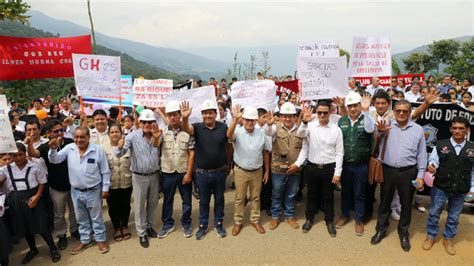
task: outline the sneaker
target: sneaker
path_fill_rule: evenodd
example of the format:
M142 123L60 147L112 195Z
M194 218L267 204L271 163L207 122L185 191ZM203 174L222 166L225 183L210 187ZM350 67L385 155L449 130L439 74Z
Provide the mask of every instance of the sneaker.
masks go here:
M201 225L200 225L198 230L195 235L197 240L200 240L204 238L208 230L208 228Z
M183 230L183 234L185 238L189 238L192 237L193 233L192 227L190 226L186 226L188 227L184 227Z
M414 205L414 206L418 211L423 213L426 212L426 208L419 203L415 202Z
M427 237L424 242L423 241L422 248L425 250L430 250L432 247L434 243L434 239L432 239L429 237Z
M392 220L399 221L400 219L400 213L399 215L397 211L392 211L390 217Z
M341 217L336 223L336 225L335 225L337 229L340 229L343 228L348 222L350 220L345 217Z
M67 248L68 243L67 240L66 235L61 235L61 237L60 235L57 243L57 246L59 250L63 250Z
M161 239L164 238L175 229L174 224L173 226L166 228L168 227L164 227L158 232L157 237Z
M221 238L223 238L227 236L227 233L225 229L222 224L223 223L218 223L215 227L215 229L217 233L217 235Z
M452 239L444 239L443 241L443 245L445 248L446 252L450 255L455 255L456 253L454 246L454 241L453 243Z

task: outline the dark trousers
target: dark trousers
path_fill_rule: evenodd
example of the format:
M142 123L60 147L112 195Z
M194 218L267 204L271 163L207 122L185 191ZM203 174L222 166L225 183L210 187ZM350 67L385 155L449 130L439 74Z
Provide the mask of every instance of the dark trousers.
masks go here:
M307 194L306 219L312 221L315 215L318 211L319 206L322 206L325 218L326 224L332 223L334 219L334 184L332 184L332 180L334 173L334 164L327 165L322 168L320 168L316 165L310 163L306 166L305 173L305 179L308 191Z
M214 227L222 223L224 219L224 209L225 201L224 196L226 181L226 173L222 172L208 172L202 173L196 172L196 181L199 192L200 199L199 206L199 224L207 229L208 225L211 195L214 195Z
M170 174L166 173L162 173L162 183L163 187L164 199L162 213L162 217L163 227L170 228L174 225L174 221L172 217L173 211L173 207L174 197L177 187L181 196L182 202L182 212L181 223L184 229L191 226L192 196L192 184L190 183L183 185L182 181L185 174L183 173L175 173Z
M365 206L366 189L368 181L368 163L354 163L356 164L344 163L343 168L341 179L341 184L342 188L341 195L341 203L342 215L349 220L350 216L350 211L353 205L355 208L355 216L354 218L356 222L362 222L364 214Z
M263 184L262 182L262 188L260 196L260 206L261 210L269 210L271 209L272 199L272 180L271 176L266 184Z
M112 222L114 229L125 228L123 227L128 227L129 218L130 214L131 206L130 204L132 191L132 187L123 189L122 188L114 189L109 189L109 196L107 199L108 208L108 212Z
M381 201L379 209L376 230L379 232L386 232L389 225L389 219L391 211L391 204L395 190L397 190L400 198L401 210L400 220L398 226L398 232L400 236L409 236L408 230L411 220L412 203L414 195L415 189L411 182L416 178L418 170L416 166L406 169L396 169L383 165L384 181L381 185Z
M374 208L375 198L375 192L377 187L377 183L369 184L367 181L366 188L365 207L364 215L363 220L364 223L369 221L372 217Z

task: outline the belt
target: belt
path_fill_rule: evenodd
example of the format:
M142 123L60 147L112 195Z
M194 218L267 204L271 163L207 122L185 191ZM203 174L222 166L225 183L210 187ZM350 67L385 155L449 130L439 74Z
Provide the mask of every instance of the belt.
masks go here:
M235 166L240 169L246 171L256 171L261 169L261 167L260 167L256 169L247 169L243 168L238 165L234 163L234 167Z
M414 165L402 167L393 167L386 164L384 164L382 165L388 168L400 171L400 172L405 171L417 166L416 164Z
M74 189L79 191L82 192L90 191L96 189L101 185L99 184L100 185L95 185L95 186L88 188L81 189L79 188L74 188Z
M227 170L227 166L225 165L218 168L212 169L206 169L196 168L196 172L199 173L210 173L225 172Z
M308 161L308 164L316 167L319 169L322 169L331 167L335 167L335 163L323 164L315 164Z
M155 171L151 173L142 173L134 172L132 171L133 174L144 176L150 176L155 174L159 171Z

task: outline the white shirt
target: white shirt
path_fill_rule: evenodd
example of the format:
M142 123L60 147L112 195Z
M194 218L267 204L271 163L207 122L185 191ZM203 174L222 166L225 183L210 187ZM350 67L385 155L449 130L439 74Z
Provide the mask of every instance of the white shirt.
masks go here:
M309 122L306 126L303 122L296 133L299 135L307 136L303 141L302 149L295 164L299 167L303 164L306 159L313 164L327 164L334 163L336 164L334 174L336 176L340 176L342 171L343 158L344 154L343 137L341 129L337 125L330 123L322 127L317 120L317 123L313 122Z
M380 86L376 88L375 89L371 83L369 86L367 86L365 91L369 93L371 96L375 96L373 95L379 90L386 91L385 88L379 85Z
M421 93L416 94L416 95L410 90L409 92L405 93L404 97L406 97L404 98L410 102L417 102L417 100L421 97Z
M33 161L28 160L25 166L21 170L17 167L15 163L11 163L12 173L14 179L24 179L28 168L31 167L28 177L29 188L31 189L36 187L40 184L44 184L47 182L47 178L44 172L40 168L38 164ZM14 191L13 186L11 182L9 173L6 165L0 168L0 180L6 180L9 191ZM22 191L27 190L26 182L22 181L16 181L15 184L18 191Z
M108 133L108 126L107 128L104 132L100 133L96 128L90 130L90 143L101 145L109 145L110 143L110 139Z

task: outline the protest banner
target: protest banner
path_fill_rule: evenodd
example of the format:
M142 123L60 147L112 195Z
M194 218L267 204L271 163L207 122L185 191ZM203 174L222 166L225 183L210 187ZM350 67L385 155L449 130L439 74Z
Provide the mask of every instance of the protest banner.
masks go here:
M83 36L60 38L25 38L5 36L0 36L0 80L15 80L45 78L51 78L74 77L72 57L72 53L85 54L91 54L91 42L90 35Z
M297 63L298 75L301 82L301 100L330 99L336 96L345 96L347 93L347 84L348 76L347 78L346 56L341 57L297 57Z
M73 61L75 84L79 96L113 96L117 97L120 96L121 80L121 70L120 57L97 55L73 54Z
M252 106L258 108L264 108L267 110L272 110L276 107L275 99L276 91L276 87L275 83L271 80L246 80L244 81L239 81L232 84L231 88L231 92L232 104L235 105L239 104L243 107L248 106Z
M425 81L425 77L423 73L419 74L404 74L396 76L398 80L399 81L403 80L407 86L411 84L411 81L414 76L418 76L422 82L424 79ZM371 84L371 81L372 77L354 77L355 80L360 82L362 86L367 86ZM389 87L391 84L391 76L387 76L383 77L379 77L380 83L381 86L385 87Z
M132 89L133 83L131 75L121 75L121 95L122 99L121 105L127 107L132 107L133 96ZM116 95L106 95L102 96L96 96L92 97L88 96L83 97L83 102L86 103L100 104L116 106L120 106L119 97Z
M277 89L276 93L278 96L282 93L284 92L288 94L294 93L298 94L299 92L299 80L293 80L289 81L275 82L276 87L277 85Z
M391 64L391 49L390 38L384 37L354 37L352 51L349 64L349 76L354 77L363 77L386 76L392 75Z
M190 123L202 122L201 108L201 103L207 100L211 100L216 101L215 91L214 86L205 86L201 87L187 90L183 89L179 91L175 91L168 96L168 101L174 100L180 103L184 101L188 101L192 107L192 112L189 118Z
M132 90L133 96L133 104L145 106L150 108L163 107L166 105L167 100L168 96L172 93L173 87L173 80L165 79L148 80L146 79L135 79Z
M339 57L339 42L335 40L327 40L323 41L305 42L298 45L298 56L301 57Z
M7 104L7 99L5 95L0 95L0 150L0 154L17 152L15 141L12 130L12 127L8 116L9 108Z

